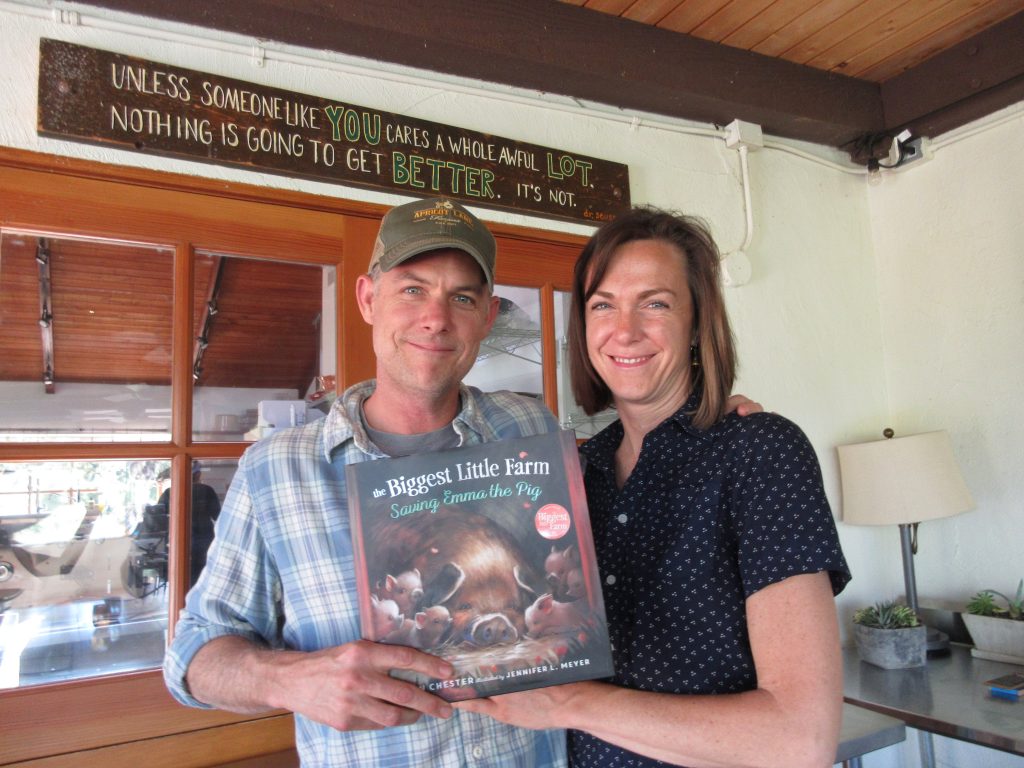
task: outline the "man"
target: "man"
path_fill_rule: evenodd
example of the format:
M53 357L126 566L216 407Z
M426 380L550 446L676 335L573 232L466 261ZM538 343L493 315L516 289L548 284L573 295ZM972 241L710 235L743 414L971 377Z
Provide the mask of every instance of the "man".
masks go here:
M487 394L461 384L497 315L498 299L493 296L495 241L484 225L456 202L440 199L409 203L390 210L382 222L368 272L355 285L360 312L372 328L377 379L353 386L339 398L326 419L275 434L251 447L243 457L219 517L216 539L199 582L189 594L163 668L169 691L183 704L252 713L280 707L295 712L296 739L303 765L552 766L565 764L564 731L524 731L452 707L442 699L388 675L390 669L404 669L444 678L453 673L448 662L410 648L360 640L344 471L345 464L548 432L558 425L541 403L506 392Z
M190 516L191 520L190 585L194 585L205 564L207 551L213 540L215 522L220 511L220 500L212 487L202 482L202 466L197 462L193 462L192 469L191 498ZM157 505L162 505L165 516L170 507L170 488L161 494ZM167 520L164 516L162 532L167 533Z

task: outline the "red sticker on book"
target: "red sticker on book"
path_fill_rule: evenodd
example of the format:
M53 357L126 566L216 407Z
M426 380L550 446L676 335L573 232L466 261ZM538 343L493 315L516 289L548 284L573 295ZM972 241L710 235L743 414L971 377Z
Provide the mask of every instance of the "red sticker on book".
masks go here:
M557 539L563 537L569 530L571 521L569 512L559 504L548 504L541 507L535 515L535 526L539 534L546 539Z

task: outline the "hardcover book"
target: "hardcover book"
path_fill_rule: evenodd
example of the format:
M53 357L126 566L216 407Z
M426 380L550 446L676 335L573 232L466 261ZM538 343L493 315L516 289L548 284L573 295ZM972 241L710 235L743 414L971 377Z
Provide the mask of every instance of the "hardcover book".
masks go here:
M363 637L373 641L408 645L447 659L457 671L450 679L433 679L402 672L403 677L448 700L461 700L612 675L612 665L604 608L575 439L571 432L564 431L396 459L384 459L348 465L346 474Z

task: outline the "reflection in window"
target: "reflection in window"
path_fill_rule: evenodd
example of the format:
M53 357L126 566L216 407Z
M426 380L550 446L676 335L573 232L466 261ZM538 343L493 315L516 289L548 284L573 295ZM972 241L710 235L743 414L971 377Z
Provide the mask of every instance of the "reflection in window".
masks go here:
M301 424L323 415L323 410L333 397L334 357L334 322L335 268L228 256L200 251L195 256L193 377L194 387L193 432L197 441L235 441L262 437L274 429Z
M33 441L89 442L169 440L173 266L173 249L96 240L49 237L10 231L0 233L0 401L0 441Z
M593 415L587 415L575 400L572 390L568 358L568 320L570 312L571 294L567 292L555 291L555 325L558 348L558 404L560 421L562 428L574 430L578 439L591 438L618 418L614 409L610 408Z
M205 564L207 552L214 538L214 527L229 486L237 468L237 460L197 460L192 462L192 470L189 487L190 491L186 504L185 513L190 522L190 564L189 587L195 584ZM152 519L144 519L140 531L148 535L166 535L168 524L168 515L174 513L171 502L170 471L169 467L158 475L160 494L156 505L145 507Z
M495 285L495 293L500 300L498 315L491 332L482 344L474 367L464 379L466 383L477 387L484 391L508 390L540 398L543 393L540 293L538 289Z
M157 503L168 462L159 460L51 462L0 463L0 689L160 666L167 626L167 518Z

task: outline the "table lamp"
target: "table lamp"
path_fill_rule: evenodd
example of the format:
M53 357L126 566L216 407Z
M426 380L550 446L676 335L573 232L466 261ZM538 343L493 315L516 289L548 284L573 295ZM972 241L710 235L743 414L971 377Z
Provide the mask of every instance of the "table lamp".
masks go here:
M890 428L883 431L885 440L837 446L842 486L843 522L858 525L899 525L907 603L915 613L919 613L914 563L917 546L917 527L919 522L953 516L972 509L973 502L954 457L949 433L944 430L897 438ZM928 650L933 653L948 649L948 636L930 627L928 633Z

